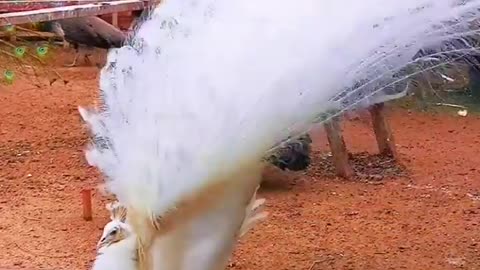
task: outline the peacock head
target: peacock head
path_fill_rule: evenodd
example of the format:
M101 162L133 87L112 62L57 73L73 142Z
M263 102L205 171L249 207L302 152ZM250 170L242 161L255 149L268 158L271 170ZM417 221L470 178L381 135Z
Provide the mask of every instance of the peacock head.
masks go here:
M97 251L102 249L116 244L128 238L133 235L133 230L128 224L123 222L119 220L113 220L107 224L104 228L103 233L100 240L97 245Z
M117 202L107 204L106 207L110 214L111 221L105 225L101 238L97 245L98 250L108 247L128 238L133 235L133 230L130 225L126 223L126 208L121 204L117 200Z

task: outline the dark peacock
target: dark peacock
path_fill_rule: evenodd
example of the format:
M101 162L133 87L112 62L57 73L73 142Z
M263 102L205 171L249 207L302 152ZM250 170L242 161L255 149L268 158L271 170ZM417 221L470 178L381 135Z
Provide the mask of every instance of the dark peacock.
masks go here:
M75 48L76 52L73 63L67 66L75 66L80 54L80 49L85 49L100 48L104 49L117 48L121 47L124 43L127 35L112 25L100 18L95 16L83 17L64 19L55 21L44 22L41 30L55 33L63 38ZM85 53L84 58L85 62L90 62L88 57L90 53Z
M310 157L311 153L311 146L312 140L309 134L306 133L296 138L291 140L290 140L281 145L275 152L266 156L265 160L276 167L282 170L299 171L304 170L310 165L311 159Z
M448 63L463 63L468 67L469 79L469 87L473 98L480 98L480 54L477 49L480 44L480 35L475 33L480 29L480 25L473 24L472 27L472 34L451 39L421 50L415 55L415 58L425 58L426 60L422 61L423 67L428 68L435 66L441 61Z

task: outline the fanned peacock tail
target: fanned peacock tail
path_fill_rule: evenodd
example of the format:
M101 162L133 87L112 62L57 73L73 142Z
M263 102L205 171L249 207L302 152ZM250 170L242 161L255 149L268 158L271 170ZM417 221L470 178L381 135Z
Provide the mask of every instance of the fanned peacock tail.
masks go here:
M281 166L294 163L293 169L301 167L288 154L295 150L309 150L303 142L285 147L290 142L308 131L311 123L325 120L356 105L362 100L397 83L410 75L402 73L420 49L451 38L454 33L469 32L469 22L478 17L480 0L461 1L451 0L367 0L321 1L315 0L283 1L273 0L249 1L188 0L182 1L166 0L138 28L126 46L111 51L101 75L100 86L103 102L102 110L96 111L81 110L81 114L94 134L103 140L102 146L92 144L87 153L87 161L101 170L105 176L107 188L127 207L127 221L131 224L140 244L140 260L149 269L221 270L225 268L246 215L245 209L260 182L265 155L280 149L274 162Z

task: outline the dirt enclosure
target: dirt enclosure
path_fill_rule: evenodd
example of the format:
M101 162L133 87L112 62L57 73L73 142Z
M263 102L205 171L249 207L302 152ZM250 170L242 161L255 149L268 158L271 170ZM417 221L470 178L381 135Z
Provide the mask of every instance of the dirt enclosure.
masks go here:
M452 113L419 113L397 108L389 108L389 117L395 136L402 163L408 170L399 174L395 168L386 177L370 162L355 161L360 166L372 166L377 177L348 181L334 178L324 156L327 150L325 136L320 128L314 131L315 154L312 167L304 173L268 174L266 186L259 195L266 198L270 217L241 240L230 267L237 270L292 270L363 269L367 270L404 269L480 269L480 117L472 114L462 118ZM100 175L84 161L83 151L87 140L76 106L92 104L96 92L99 69L95 67L62 68L59 64L72 60L58 55L53 62L68 84L46 78L32 79L32 75L19 76L12 85L0 87L0 269L89 269L95 254L95 245L108 218L104 206L106 202L99 193L94 194L94 221L82 221L80 191L85 187L93 187L102 181ZM355 153L376 153L376 144L367 118L361 117L344 122L346 141L350 150ZM9 61L2 61L0 65L9 65Z

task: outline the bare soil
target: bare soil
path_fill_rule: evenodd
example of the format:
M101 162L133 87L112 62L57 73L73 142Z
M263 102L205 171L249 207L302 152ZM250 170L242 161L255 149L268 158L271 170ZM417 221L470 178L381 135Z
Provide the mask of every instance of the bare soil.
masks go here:
M266 198L270 218L242 239L230 267L235 270L356 269L480 269L480 117L473 115L461 118L453 113L430 114L389 108L389 117L400 155L400 164L376 155L376 143L368 119L365 115L343 122L347 146L352 153L358 179L344 180L334 177L325 135L320 127L312 132L315 146L313 165L304 173L267 173L267 183L259 195ZM94 207L94 221L84 221L81 217L81 190L101 183L101 176L85 163L83 151L88 139L77 111L77 106L93 104L97 90L99 71L98 67L63 68L61 64L72 61L72 54L58 52L50 62L68 83L46 76L35 79L31 68L11 67L15 64L6 58L0 59L0 67L15 69L18 75L12 85L0 85L0 269L89 269L95 254L95 245L108 218L105 206L106 200L98 193L93 193Z

